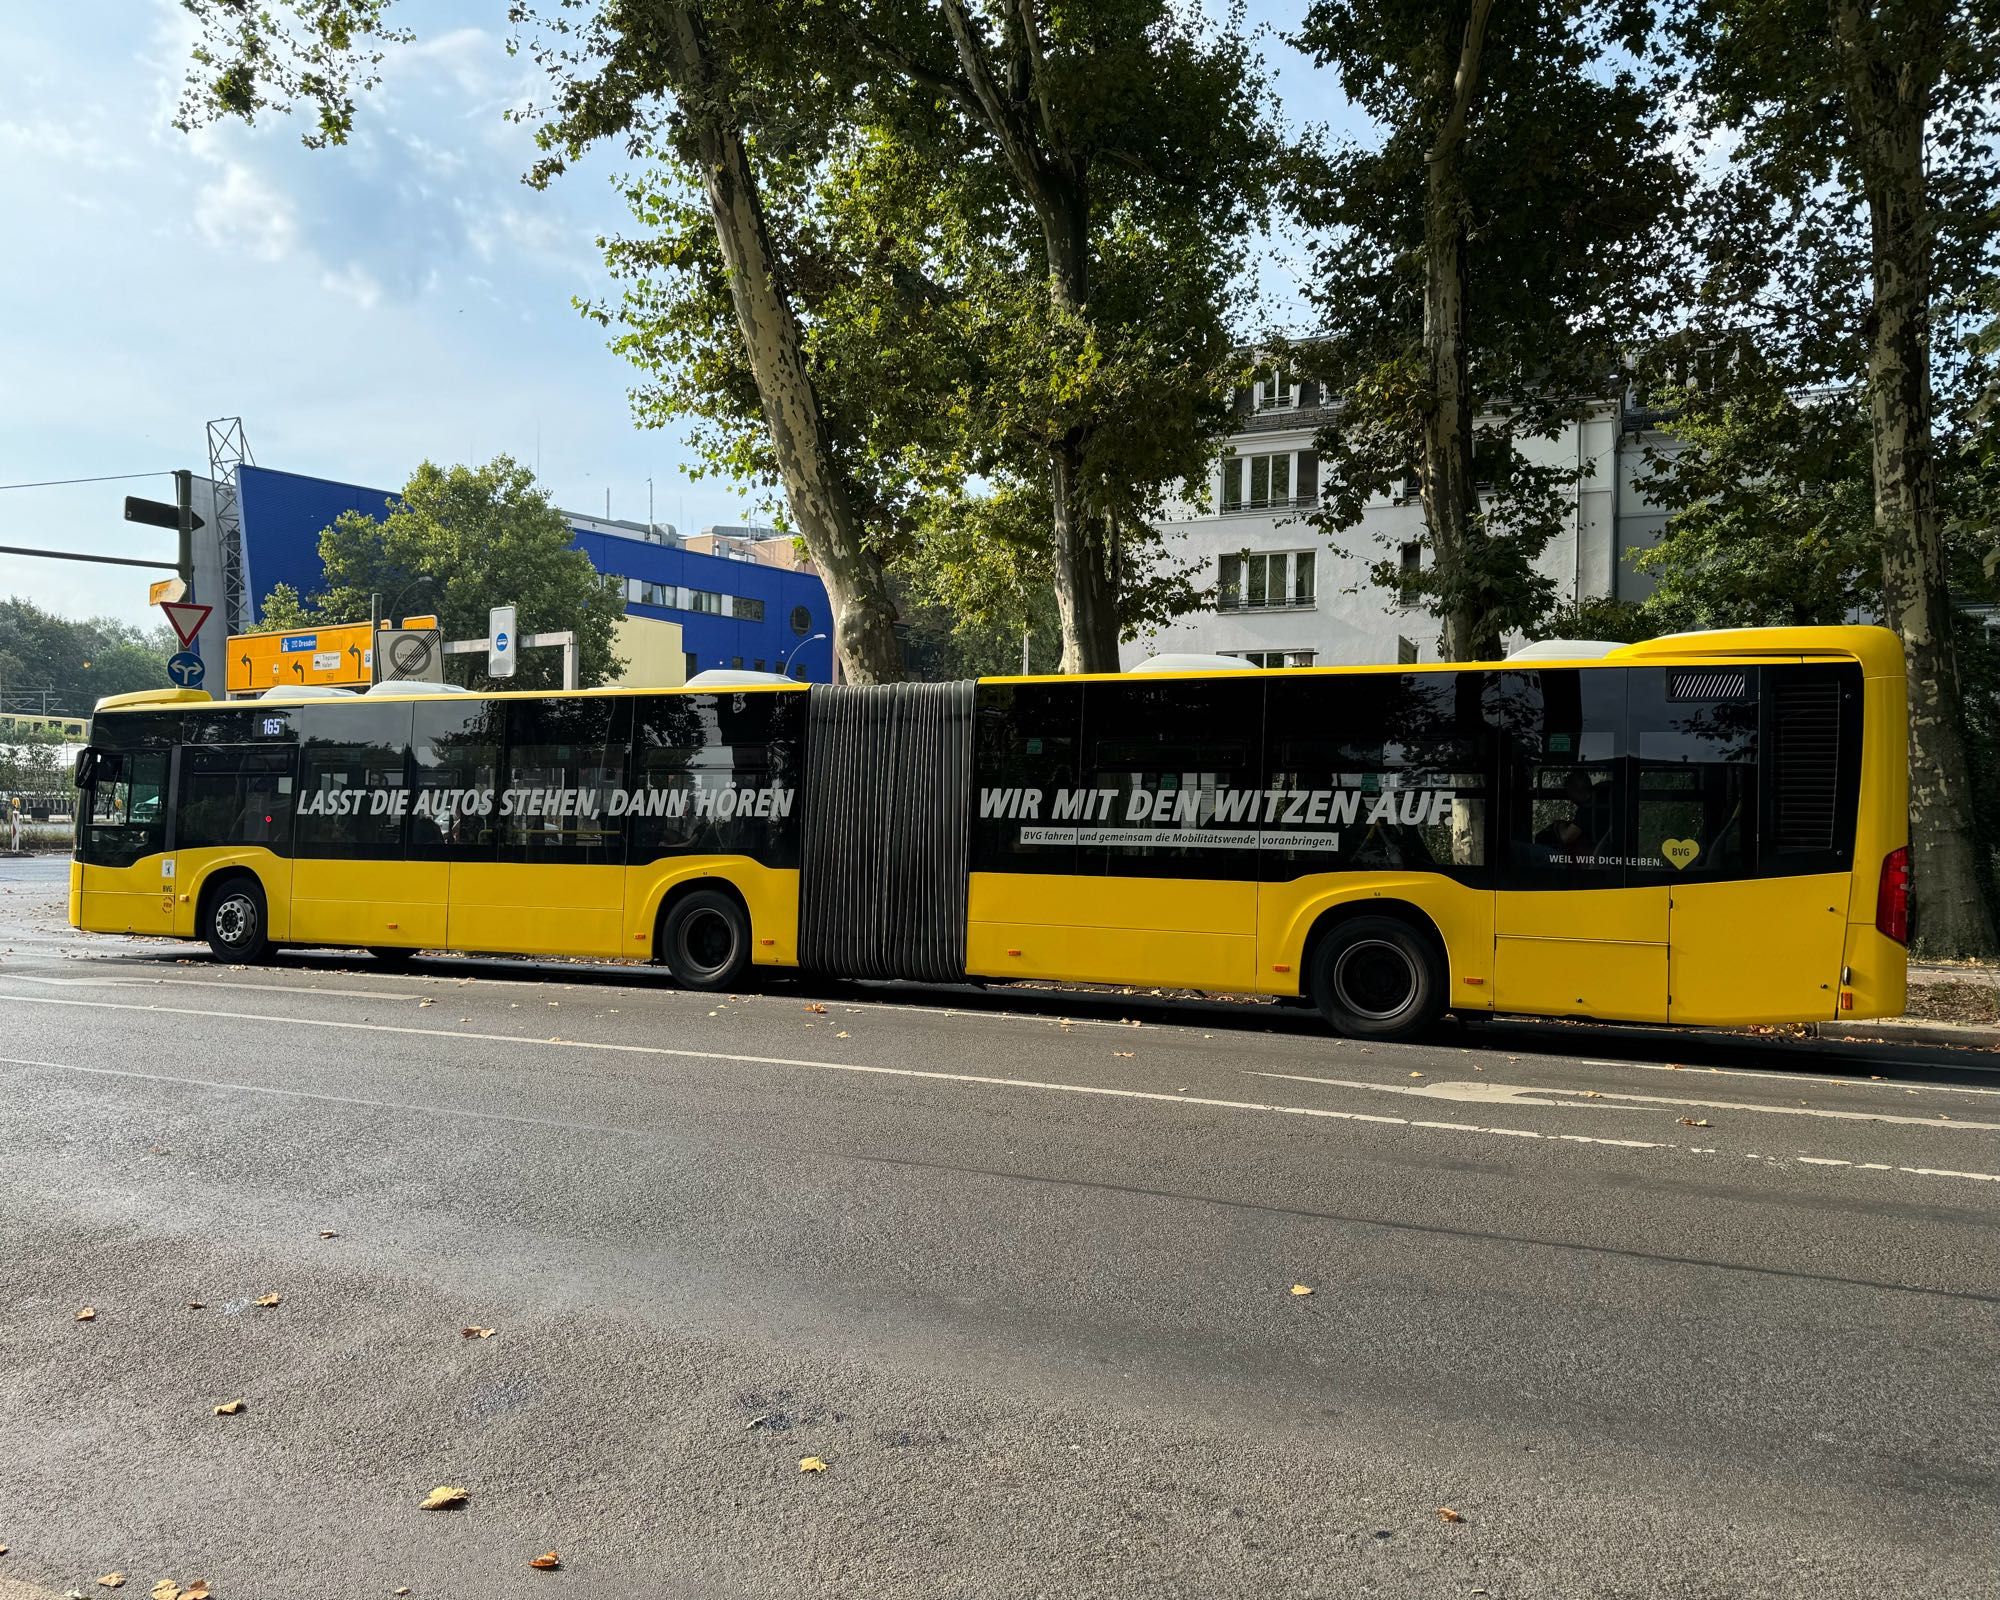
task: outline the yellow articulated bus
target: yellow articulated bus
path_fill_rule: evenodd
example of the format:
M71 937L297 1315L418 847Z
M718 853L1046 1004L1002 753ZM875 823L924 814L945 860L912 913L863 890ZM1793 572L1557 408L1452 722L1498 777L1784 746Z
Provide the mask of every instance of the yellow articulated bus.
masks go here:
M197 690L121 696L99 706L77 772L85 793L71 883L71 922L86 930L205 938L223 958L252 961L274 945L357 946L393 962L422 949L652 959L694 989L740 987L753 966L934 983L969 978L1128 983L1309 998L1349 1037L1404 1038L1450 1010L1716 1024L1897 1014L1904 1005L1908 906L1906 684L1900 644L1884 630L1857 627L1731 631L1532 653L1497 664L1147 673L875 687L724 683L675 690L473 695L431 691L217 704Z

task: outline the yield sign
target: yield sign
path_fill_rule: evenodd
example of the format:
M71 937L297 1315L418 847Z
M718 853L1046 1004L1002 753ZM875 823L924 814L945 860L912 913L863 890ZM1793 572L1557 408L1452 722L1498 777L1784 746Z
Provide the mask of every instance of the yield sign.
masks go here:
M189 602L167 602L160 606L183 646L189 646L213 610L211 606Z

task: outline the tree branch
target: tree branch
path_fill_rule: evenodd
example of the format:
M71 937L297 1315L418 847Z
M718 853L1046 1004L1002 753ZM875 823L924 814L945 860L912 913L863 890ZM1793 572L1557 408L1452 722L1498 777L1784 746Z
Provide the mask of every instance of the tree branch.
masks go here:
M1426 164L1436 164L1446 159L1463 135L1471 104L1477 94L1484 35L1493 0L1474 0L1467 23L1454 82L1454 102L1446 121L1426 158Z
M889 41L867 32L857 24L850 26L851 34L864 52L916 82L962 102L975 111L982 111L972 85L965 77L938 71Z

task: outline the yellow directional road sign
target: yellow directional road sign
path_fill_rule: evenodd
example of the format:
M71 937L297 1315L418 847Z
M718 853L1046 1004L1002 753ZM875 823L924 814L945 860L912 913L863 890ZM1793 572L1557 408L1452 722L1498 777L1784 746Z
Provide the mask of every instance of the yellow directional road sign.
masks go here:
M364 622L291 631L230 635L227 656L227 688L232 695L311 685L358 687L369 684L369 625Z

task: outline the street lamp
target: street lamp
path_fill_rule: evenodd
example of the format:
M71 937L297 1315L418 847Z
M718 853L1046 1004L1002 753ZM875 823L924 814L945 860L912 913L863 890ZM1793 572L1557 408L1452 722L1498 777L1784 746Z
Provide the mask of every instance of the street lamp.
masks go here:
M826 632L818 632L798 641L781 659L780 666L780 676L787 672L788 664L797 651L806 645L817 640L825 640L830 637Z

